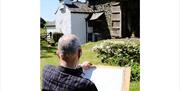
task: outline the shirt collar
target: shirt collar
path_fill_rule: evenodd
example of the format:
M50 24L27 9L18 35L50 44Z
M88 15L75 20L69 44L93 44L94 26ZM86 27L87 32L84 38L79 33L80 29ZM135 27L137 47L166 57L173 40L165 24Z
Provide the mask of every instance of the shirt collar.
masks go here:
M82 72L81 70L68 68L67 67L59 66L59 70L64 73L65 73L76 76L81 76Z

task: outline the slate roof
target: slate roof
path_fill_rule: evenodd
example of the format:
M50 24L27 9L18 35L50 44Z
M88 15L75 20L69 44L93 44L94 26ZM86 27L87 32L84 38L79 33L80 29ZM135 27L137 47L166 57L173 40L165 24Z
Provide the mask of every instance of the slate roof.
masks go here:
M94 20L98 19L102 14L103 16L103 12L98 12L100 13L93 13L90 19L88 20Z
M72 4L62 4L60 5L64 5L68 7L68 8L71 12L72 13L94 13L103 12L103 10L93 10L93 7L88 5L88 3L85 3L77 1L76 2L72 2ZM56 12L54 13L56 14L60 8L64 7L63 6L59 6Z
M66 5L70 10L72 13L92 13L93 11L93 9L89 7L88 8L88 4L80 2L73 2L73 4L71 5L66 4Z

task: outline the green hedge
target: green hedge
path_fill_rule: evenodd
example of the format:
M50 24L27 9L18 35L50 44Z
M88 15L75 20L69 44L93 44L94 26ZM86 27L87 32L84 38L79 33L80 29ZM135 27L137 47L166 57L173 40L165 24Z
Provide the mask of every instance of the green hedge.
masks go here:
M131 81L138 81L140 78L140 44L139 39L118 39L116 40L106 40L104 41L100 44L94 47L93 50L98 53L98 56L104 64L105 63L112 65L118 65L122 67L130 66L131 68Z

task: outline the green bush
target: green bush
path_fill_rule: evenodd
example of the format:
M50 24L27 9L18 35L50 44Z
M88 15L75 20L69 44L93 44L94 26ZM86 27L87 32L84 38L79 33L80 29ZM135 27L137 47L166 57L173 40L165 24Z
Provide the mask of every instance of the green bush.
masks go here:
M59 38L63 36L63 33L56 32L54 33L53 34L53 39L55 43L57 43L59 39Z
M98 53L98 57L101 59L102 63L106 63L112 65L118 65L122 67L125 67L130 66L131 68L131 81L138 81L140 78L140 46L139 39L121 39L117 40L106 40L104 41L100 44L94 47L93 50Z
M46 40L47 32L48 31L44 28L41 28L40 31L40 39L41 41Z

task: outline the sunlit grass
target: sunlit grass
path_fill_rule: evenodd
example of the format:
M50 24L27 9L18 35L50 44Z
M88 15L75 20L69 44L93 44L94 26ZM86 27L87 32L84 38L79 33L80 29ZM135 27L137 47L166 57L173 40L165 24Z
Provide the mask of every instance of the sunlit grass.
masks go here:
M108 65L106 64L101 63L101 60L98 58L96 53L94 52L93 52L92 48L96 45L100 44L103 41L98 41L100 42L90 42L83 45L82 46L82 55L80 59L80 63L82 63L84 61L90 61L92 64L97 65ZM59 60L55 53L56 51L56 47L50 47L52 48L44 47L46 46L42 44L41 51L41 74L42 76L42 71L43 67L47 64L57 65L59 64ZM140 86L139 82L131 82L130 86L130 90L128 91L138 91L140 90ZM41 80L42 82L42 78L41 76ZM114 39L113 41L115 41Z

